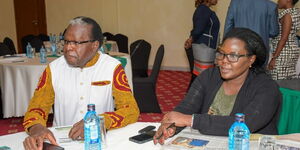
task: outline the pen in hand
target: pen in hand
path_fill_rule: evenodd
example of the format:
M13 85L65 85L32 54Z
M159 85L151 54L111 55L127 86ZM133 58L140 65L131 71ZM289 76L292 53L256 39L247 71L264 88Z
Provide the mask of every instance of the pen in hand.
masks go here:
M166 130L170 128L175 127L175 122L174 122L166 128ZM156 139L158 140L159 139L163 136L163 131Z

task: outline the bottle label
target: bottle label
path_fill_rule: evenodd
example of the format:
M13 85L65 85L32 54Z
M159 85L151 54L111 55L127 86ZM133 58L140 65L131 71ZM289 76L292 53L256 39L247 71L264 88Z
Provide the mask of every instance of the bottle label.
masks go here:
M91 125L90 128L90 142L91 144L98 143L99 142L98 133L98 127L95 125Z

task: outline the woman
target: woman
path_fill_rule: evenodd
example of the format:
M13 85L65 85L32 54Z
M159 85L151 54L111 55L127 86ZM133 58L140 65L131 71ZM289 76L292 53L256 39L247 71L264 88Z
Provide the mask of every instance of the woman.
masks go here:
M297 61L299 57L299 53L300 49L299 49L297 40L296 35L300 28L300 11L298 8L294 8L294 6L299 0L278 0L278 9L284 9L279 15L280 32L278 36L273 40L272 45L276 48L272 55L271 61L269 63L268 68L274 80L285 79L298 78L298 75L296 75L296 67Z
M218 1L219 0L195 0L195 5L196 9L193 15L193 28L190 34L190 36L186 41L184 46L187 52L188 57L191 68L191 72L194 65L193 66L194 60L194 58L193 53L191 49L192 43L196 43L199 44L203 43L210 47L215 49L216 48L218 36L220 25L219 19L214 11L210 9L210 7L216 5ZM194 78L199 74L194 72L195 73L192 73L192 77L191 82L195 79Z
M176 128L166 128L172 123L179 127L189 126L200 131L202 134L217 135L227 135L230 127L234 121L234 115L237 113L244 113L246 117L246 123L252 133L273 134L277 134L276 124L279 117L279 110L281 102L281 94L276 83L266 74L263 67L266 57L266 48L261 38L255 32L245 28L235 28L228 32L225 36L221 45L216 53L216 59L217 67L208 69L196 78L183 101L172 111L166 114L161 122L161 125L154 137L154 143L163 144L165 139L173 135ZM162 137L159 136L163 133Z

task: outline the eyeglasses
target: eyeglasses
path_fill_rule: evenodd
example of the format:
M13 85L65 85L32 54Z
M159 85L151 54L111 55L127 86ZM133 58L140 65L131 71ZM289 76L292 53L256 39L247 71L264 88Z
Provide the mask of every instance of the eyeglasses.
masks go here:
M233 63L234 62L238 62L239 58L242 57L247 57L253 55L251 54L246 54L242 55L236 54L226 54L219 51L217 51L215 55L216 55L216 59L219 60L223 60L225 57L226 56L228 61Z
M63 43L62 43L64 46L67 45L77 46L82 44L96 41L97 40L93 40L81 41L75 41L63 40Z

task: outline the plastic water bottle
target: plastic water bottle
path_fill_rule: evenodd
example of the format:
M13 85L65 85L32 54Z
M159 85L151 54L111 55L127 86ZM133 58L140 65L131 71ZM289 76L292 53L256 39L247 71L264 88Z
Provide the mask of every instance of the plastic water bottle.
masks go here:
M95 111L95 104L88 104L87 108L88 112L86 114L84 118L84 136L85 150L101 150L101 141L100 124L100 120L98 116Z
M47 62L47 57L46 54L47 56L45 48L43 46L40 50L40 63L44 64L45 63Z
M249 129L245 123L245 115L241 113L237 113L236 115L235 113L235 122L234 122L229 130L229 140L228 142L229 150L249 150L249 141L250 133Z
M33 57L32 52L32 47L30 43L28 42L27 46L26 47L26 55L28 58L32 58Z

